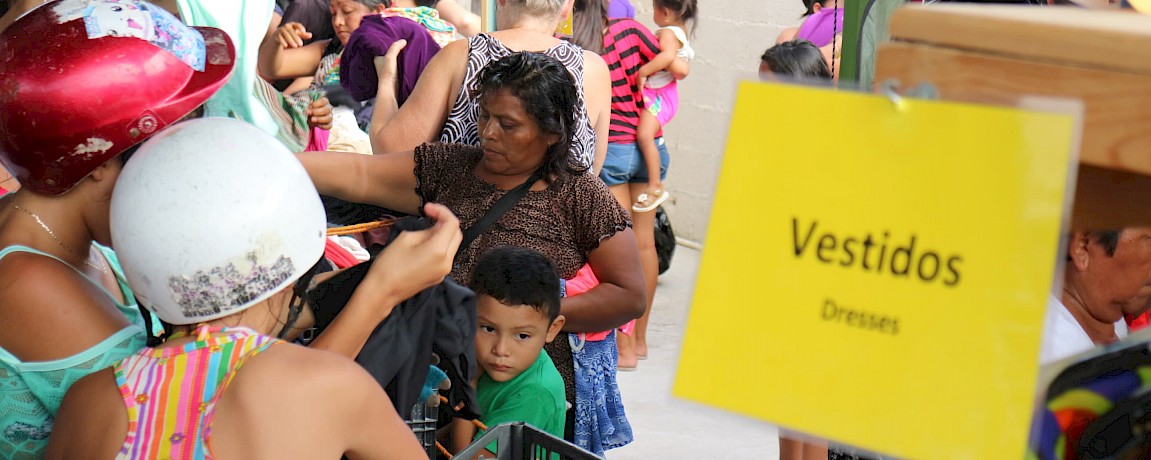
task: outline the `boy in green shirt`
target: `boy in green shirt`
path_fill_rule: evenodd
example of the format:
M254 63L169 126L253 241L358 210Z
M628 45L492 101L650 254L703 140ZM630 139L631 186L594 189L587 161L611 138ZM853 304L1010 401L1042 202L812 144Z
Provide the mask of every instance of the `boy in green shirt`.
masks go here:
M553 264L542 254L532 249L505 246L491 249L483 255L473 271L470 287L477 295L478 328L475 340L477 360L482 369L477 385L477 395L482 415L480 421L489 427L508 422L523 422L561 438L564 433L567 405L563 380L549 356L542 352L544 344L552 341L566 321L560 313L560 278ZM457 419L455 435L457 452L466 446L466 442L480 435L470 423ZM493 442L487 449L494 454L498 449Z

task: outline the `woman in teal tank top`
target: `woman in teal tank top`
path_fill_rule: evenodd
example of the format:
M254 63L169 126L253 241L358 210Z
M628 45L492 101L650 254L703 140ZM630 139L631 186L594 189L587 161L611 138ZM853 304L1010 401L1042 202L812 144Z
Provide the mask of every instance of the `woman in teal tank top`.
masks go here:
M217 29L190 29L162 10L136 0L117 0L90 9L86 1L55 0L25 15L0 34L0 81L11 83L15 93L0 102L0 161L16 176L23 188L0 199L0 459L41 458L66 389L85 375L103 369L146 346L146 325L113 251L100 244L110 245L109 202L128 150L198 107L226 81L234 59L229 38ZM150 33L114 30L115 24L102 31L86 27L86 19L97 16L103 20L115 17L154 28ZM151 89L147 96L130 92L137 86ZM45 81L68 82L54 85L37 84Z

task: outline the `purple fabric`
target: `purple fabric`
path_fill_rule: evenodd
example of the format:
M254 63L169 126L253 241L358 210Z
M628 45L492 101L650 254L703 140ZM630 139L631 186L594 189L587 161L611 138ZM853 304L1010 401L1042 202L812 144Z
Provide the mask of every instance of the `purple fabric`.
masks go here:
M824 8L808 17L802 24L796 36L796 38L810 41L818 47L822 47L831 43L835 33L843 33L844 8ZM834 26L832 20L833 16L835 21Z
M629 0L611 0L609 5L608 14L608 18L635 18L635 9L632 5Z
M403 104L414 88L418 77L431 59L441 49L423 26L409 19L401 17L383 17L379 15L368 15L363 18L360 26L349 38L340 61L340 84L356 101L362 101L376 97L378 78L373 61L374 57L383 55L394 42L404 38L408 43L398 57L398 69L397 76L400 83L396 95L398 104Z

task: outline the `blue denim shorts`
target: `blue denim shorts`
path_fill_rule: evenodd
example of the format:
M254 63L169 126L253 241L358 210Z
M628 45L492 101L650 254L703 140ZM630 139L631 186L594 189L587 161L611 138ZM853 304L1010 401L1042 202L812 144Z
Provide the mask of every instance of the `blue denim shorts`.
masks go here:
M637 143L619 144L609 142L604 163L600 175L601 179L608 187L628 183L648 183L648 171ZM661 136L655 140L660 156L660 179L662 182L665 178L670 159L664 140Z

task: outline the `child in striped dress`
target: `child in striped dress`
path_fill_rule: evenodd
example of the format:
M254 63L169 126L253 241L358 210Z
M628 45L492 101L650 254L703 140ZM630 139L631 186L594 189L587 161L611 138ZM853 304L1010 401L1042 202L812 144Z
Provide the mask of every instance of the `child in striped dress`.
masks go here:
M141 303L171 327L166 343L139 351L106 370L82 378L64 397L46 458L202 459L213 458L360 458L407 459L428 458L377 382L354 361L338 354L283 342L305 326L305 295L324 251L326 226L322 204L303 167L279 141L253 126L234 119L210 118L179 123L143 144L123 169L111 201L112 238ZM362 309L348 321L379 324L397 302L415 293L386 287L383 277L421 289L443 278L450 268L450 257L429 256L439 240L458 242L458 222L445 208L431 205L424 212L456 231L439 232L437 227L411 236L430 245L424 251L397 254L407 243L386 250L410 263L399 269L393 256L380 255L361 287L341 315L356 302L372 302L377 318ZM437 262L423 265L421 255Z

